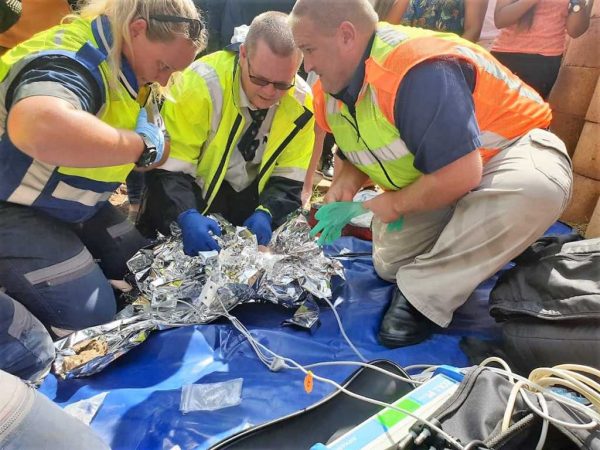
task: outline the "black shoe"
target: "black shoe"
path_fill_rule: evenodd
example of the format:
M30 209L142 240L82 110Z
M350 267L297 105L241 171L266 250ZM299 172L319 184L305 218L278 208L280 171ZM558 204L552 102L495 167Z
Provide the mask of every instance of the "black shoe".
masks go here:
M325 179L332 180L334 173L334 167L333 169L334 162L334 157L333 152L329 151L323 154L322 159L320 172Z
M379 339L382 344L389 348L393 348L416 344L426 339L431 335L433 323L420 313L404 296L399 289L395 289L394 295L381 323L379 334Z

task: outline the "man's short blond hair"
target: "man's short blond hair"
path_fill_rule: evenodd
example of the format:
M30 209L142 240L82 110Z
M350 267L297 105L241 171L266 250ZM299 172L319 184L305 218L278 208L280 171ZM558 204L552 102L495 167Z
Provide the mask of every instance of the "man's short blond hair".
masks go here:
M374 31L378 21L378 17L369 0L298 0L295 5L290 15L290 22L293 24L298 22L303 18L309 18L317 28L326 35L332 33L345 21L352 23L359 31L370 33Z
M272 52L281 57L287 57L296 54L300 55L300 51L295 44L291 30L288 21L288 15L281 12L269 11L256 16L252 21L244 43L250 54L255 50L259 40L265 42Z

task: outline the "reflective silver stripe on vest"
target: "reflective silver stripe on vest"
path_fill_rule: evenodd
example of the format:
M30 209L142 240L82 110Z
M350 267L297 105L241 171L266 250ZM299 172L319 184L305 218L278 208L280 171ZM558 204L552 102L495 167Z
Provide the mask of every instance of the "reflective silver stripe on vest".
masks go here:
M38 57L38 53L32 53L22 58L9 68L10 69L6 77L0 82L0 137L4 136L8 113L6 109L6 96L8 89L12 84L14 80L21 72L24 67L34 59Z
M506 73L502 71L500 67L492 61L479 54L467 47L457 46L456 50L474 61L485 71L497 79L503 82L511 89L518 92L520 96L527 98L539 104L543 104L545 102L538 93L524 83L513 78L509 78Z
M62 46L63 39L64 33L65 35L65 30L58 30L54 36L53 40L56 46Z
M361 165L365 166L381 162L395 161L411 153L404 142L399 138L387 146L377 149L354 151L345 151L344 156L355 165Z
M67 336L71 334L77 330L72 330L64 329L53 326L50 327L50 328L53 334L59 339Z
M197 59L190 68L197 74L205 80L211 99L212 108L211 131L211 135L207 140L208 143L217 132L221 120L224 97L218 74L213 67Z
M377 28L376 34L382 41L391 46L396 46L402 42L408 39L408 35L392 27L383 25Z
M196 177L195 182L196 184L205 195L204 187L205 185L205 181L204 179L200 177Z
M271 177L275 176L282 177L301 182L303 182L306 174L306 170L305 169L290 167L275 167L271 175Z
M82 251L71 258L56 264L30 272L24 275L27 280L33 285L49 282L56 284L64 283L76 279L89 272L96 266L92 256L84 246Z
M337 100L337 99L330 95L327 96L326 112L329 114L336 114L340 112L341 110L341 102Z
M481 142L481 148L496 149L503 149L507 147L520 138L508 139L501 135L490 131L484 131L480 134L479 138Z
M123 72L119 69L118 78L119 80L128 92L133 99L137 98L138 92L131 86ZM100 17L94 19L97 26L98 33L103 44L105 49L111 48L106 37L103 23Z
M195 164L184 161L174 158L169 157L165 163L159 167L161 168L159 169L174 172L179 172L191 175L196 177L196 166Z
M108 233L114 240L128 233L134 229L133 223L130 220L126 219L119 223L107 228Z
M14 311L13 312L13 318L9 326L8 330L8 334L16 339L20 339L21 335L31 329L32 315L19 303L10 299L8 300L12 302Z
M55 170L56 166L49 165L36 160L34 160L31 164L28 170L24 176L20 184L6 200L10 202L28 206L33 204L44 188Z
M311 91L310 86L298 75L296 75L295 80L295 87L293 93L294 98L302 105L304 105L307 96Z
M63 200L74 201L90 207L94 207L97 203L108 200L112 193L113 192L105 192L99 193L88 190L78 188L71 186L64 182L60 181L52 193L53 197Z

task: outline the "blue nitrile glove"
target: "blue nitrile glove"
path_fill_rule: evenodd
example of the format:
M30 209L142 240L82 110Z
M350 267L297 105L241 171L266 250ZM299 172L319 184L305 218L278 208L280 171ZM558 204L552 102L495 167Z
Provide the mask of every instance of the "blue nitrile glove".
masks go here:
M252 233L256 235L257 239L259 245L268 245L272 236L272 230L271 226L272 222L272 217L268 212L261 210L257 210L250 216L246 220L243 225L249 229Z
M148 121L148 115L145 108L141 108L137 120L135 132L143 136L153 144L156 149L157 153L156 157L154 161L157 162L161 160L163 156L165 147L165 136L164 132L160 127L153 123Z
M184 250L185 254L192 256L197 256L200 251L220 250L220 247L216 241L209 232L217 236L221 236L221 229L218 223L214 220L201 214L196 209L189 209L179 215L177 221L182 231Z

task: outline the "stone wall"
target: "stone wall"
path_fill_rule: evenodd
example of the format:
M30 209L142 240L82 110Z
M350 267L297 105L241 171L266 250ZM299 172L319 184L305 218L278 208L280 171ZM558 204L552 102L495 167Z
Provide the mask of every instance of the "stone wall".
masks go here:
M593 8L590 26L586 33L579 38L570 40L557 81L550 95L549 101L553 110L553 120L551 128L565 143L573 161L574 177L573 196L561 219L572 223L583 224L589 223L586 234L588 238L600 236L600 0L596 0Z

